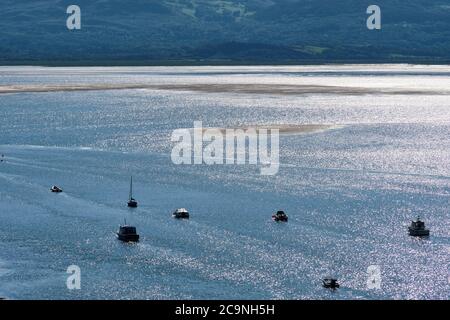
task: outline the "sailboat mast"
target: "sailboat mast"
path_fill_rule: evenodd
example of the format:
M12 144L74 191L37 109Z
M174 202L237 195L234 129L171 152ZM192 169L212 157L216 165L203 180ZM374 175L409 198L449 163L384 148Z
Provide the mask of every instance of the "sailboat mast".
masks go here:
M131 175L130 186L129 200L133 199L132 198L132 188L133 180Z

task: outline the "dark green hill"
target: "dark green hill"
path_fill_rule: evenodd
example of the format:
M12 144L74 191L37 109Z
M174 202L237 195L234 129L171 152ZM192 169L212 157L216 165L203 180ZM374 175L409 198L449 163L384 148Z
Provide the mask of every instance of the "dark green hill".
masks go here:
M56 0L2 0L0 4L0 63L19 63L24 62L43 63L141 64L164 63L289 63L346 61L351 62L450 62L450 2L438 0L378 0L377 4L382 8L382 30L369 31L366 27L366 8L374 1L358 0L330 1L326 0L138 0L131 1L115 0L80 0L76 1ZM66 7L71 4L78 4L82 10L82 30L70 31L66 28Z

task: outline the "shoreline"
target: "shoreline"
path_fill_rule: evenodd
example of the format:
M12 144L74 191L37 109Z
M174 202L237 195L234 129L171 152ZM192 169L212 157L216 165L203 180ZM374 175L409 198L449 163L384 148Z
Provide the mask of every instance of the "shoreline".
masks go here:
M263 60L256 61L252 60L214 59L202 59L192 58L167 60L163 59L147 60L149 59L132 59L114 60L116 59L91 60L87 59L74 61L70 59L50 60L41 59L39 60L28 59L18 60L0 60L0 66L31 66L54 67L93 67L97 66L112 67L132 67L159 66L163 67L176 66L190 66L194 67L199 66L260 66L293 66L297 65L301 66L310 65L337 65L348 64L352 65L365 64L374 64L378 65L387 64L435 65L446 65L450 64L450 58L446 57L431 57L425 56L423 57L407 57L388 59L367 59L363 58L359 59L306 59L284 60L275 61Z

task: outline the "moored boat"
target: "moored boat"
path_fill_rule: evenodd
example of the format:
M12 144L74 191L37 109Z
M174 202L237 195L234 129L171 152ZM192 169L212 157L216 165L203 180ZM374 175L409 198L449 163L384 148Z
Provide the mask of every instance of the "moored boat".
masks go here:
M175 210L172 215L174 218L181 219L189 219L189 213L186 208L182 208Z
M335 289L339 288L340 286L337 279L331 278L326 278L322 280L322 285L324 288Z
M272 216L272 220L273 220L277 222L286 222L288 221L288 217L284 211L276 211L278 212L273 215Z
M129 199L127 203L128 207L132 208L136 208L138 205L137 201L133 198L132 194L133 188L133 179L131 176L130 184Z
M139 240L139 234L137 234L136 227L127 225L126 224L120 226L118 231L117 234L118 239L124 242L138 242Z
M60 188L56 186L52 186L50 189L50 191L56 193L60 193L64 191Z
M412 221L411 224L408 228L409 235L412 236L421 237L425 237L429 236L430 232L429 229L426 229L425 224L423 221L421 221L420 217L417 217L416 221Z

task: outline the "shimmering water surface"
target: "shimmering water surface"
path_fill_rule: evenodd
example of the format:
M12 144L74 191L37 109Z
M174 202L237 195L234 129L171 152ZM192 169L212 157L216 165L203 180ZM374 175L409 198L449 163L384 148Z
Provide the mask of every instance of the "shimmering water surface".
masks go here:
M16 299L382 299L449 299L450 156L450 66L366 65L361 66L87 68L0 67L0 85L97 84L243 84L304 85L402 89L406 94L299 94L212 92L143 89L0 94L0 153L6 155L0 167L0 296ZM280 170L276 176L261 176L258 166L216 165L179 166L172 164L170 135L174 129L192 127L195 120L209 127L233 127L251 124L332 124L332 129L314 133L283 135L280 139ZM114 233L124 218L138 228L142 240L137 245L117 242ZM432 231L429 239L412 239L407 234L407 225L419 213ZM81 290L70 291L66 287L66 268L73 263L82 269ZM377 264L381 270L381 290L367 289L367 267ZM139 207L132 211L126 207L129 178L133 174ZM321 277L336 276L342 285L340 290L331 293L321 287ZM189 222L171 219L171 211L184 206L192 212ZM269 217L278 209L285 210L291 220L286 224L274 224ZM64 188L64 194L52 194L48 190L54 183ZM407 94L408 90L426 90L420 94Z

